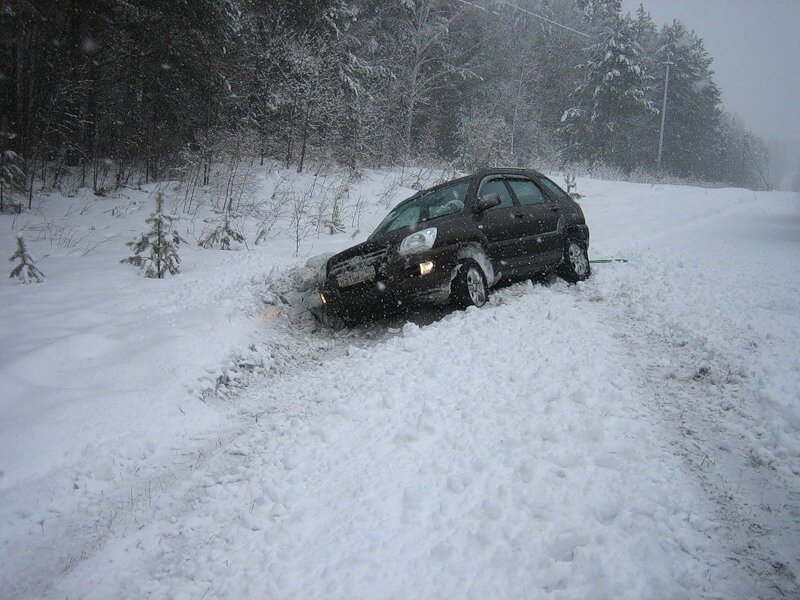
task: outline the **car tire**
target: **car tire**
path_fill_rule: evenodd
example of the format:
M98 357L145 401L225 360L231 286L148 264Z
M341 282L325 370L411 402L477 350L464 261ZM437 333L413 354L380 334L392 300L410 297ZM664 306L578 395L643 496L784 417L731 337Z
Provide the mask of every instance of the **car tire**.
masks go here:
M348 318L326 312L323 312L319 320L319 321L324 327L333 331L338 331L350 328L355 325L354 321Z
M586 280L591 274L591 269L588 254L588 249L586 243L574 237L568 237L565 244L563 261L559 273L560 277L570 283L575 283Z
M467 260L459 266L459 270L452 282L450 299L453 306L458 309L465 309L470 306L480 307L486 304L488 297L488 287L485 275L482 269L476 261L472 260Z

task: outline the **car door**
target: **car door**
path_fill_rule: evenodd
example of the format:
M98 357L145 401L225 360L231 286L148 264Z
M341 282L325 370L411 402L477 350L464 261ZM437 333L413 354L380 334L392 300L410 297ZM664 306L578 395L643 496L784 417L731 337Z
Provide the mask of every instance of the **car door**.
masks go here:
M513 198L503 176L490 176L482 180L478 190L477 199L494 194L499 194L501 200L500 204L475 215L476 225L482 236L490 257L499 270L507 272L512 271L517 267L524 254L521 237L525 234L526 228L523 214Z
M556 263L560 260L563 251L558 229L561 208L559 203L552 201L545 192L531 179L524 177L514 177L507 181L523 215L524 231L520 239L521 243L522 264L526 269L535 270L549 266Z

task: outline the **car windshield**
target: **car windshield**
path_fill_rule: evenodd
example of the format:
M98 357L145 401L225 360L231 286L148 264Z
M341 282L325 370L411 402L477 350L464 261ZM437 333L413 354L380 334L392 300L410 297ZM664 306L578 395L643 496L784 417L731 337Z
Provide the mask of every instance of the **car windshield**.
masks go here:
M425 192L393 209L370 236L372 238L403 228L408 227L460 211L464 207L469 184L469 180Z

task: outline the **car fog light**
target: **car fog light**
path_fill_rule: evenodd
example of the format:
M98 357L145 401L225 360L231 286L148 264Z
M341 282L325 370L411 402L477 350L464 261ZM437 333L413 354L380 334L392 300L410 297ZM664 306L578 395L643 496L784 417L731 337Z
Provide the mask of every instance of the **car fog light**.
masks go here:
M319 295L322 303L324 306L327 302L327 300L324 294L325 293L320 293Z
M434 265L433 261L426 261L419 265L421 275L424 276L429 274L433 271Z

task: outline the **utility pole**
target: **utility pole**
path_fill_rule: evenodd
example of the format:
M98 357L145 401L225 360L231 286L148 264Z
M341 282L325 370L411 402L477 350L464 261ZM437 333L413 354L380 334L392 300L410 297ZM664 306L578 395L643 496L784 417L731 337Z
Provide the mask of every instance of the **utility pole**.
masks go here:
M661 116L661 120L658 151L657 160L657 171L661 171L662 160L663 144L665 129L666 113L669 79L670 63L668 60L666 66L666 71Z

